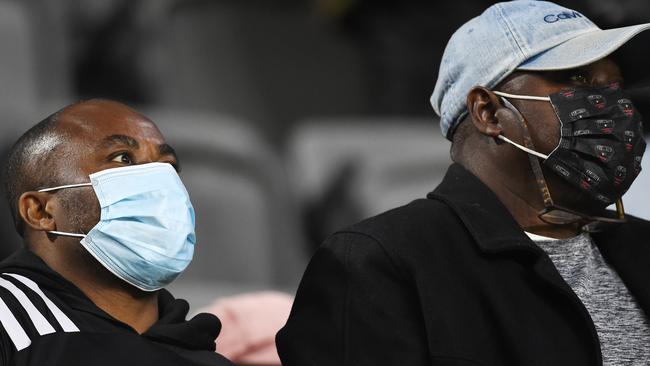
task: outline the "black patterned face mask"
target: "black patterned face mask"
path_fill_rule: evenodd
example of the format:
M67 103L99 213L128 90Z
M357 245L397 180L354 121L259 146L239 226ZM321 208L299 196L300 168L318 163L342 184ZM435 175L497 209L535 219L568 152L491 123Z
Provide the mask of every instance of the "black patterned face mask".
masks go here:
M500 139L544 160L543 164L570 184L582 191L602 207L618 201L628 189L641 170L641 161L646 145L644 140L641 116L622 91L618 83L612 83L605 87L590 87L569 89L544 97L513 95L495 91L494 93L503 97L506 106L519 116L524 130L524 146L516 143L503 136L499 136ZM556 148L547 156L536 151L529 135L525 120L514 106L504 98L546 101L550 102L560 123L560 139ZM537 182L545 188L544 199L548 211L552 201L545 182ZM543 179L541 168L532 167L539 181ZM531 164L539 166L538 160L531 155Z

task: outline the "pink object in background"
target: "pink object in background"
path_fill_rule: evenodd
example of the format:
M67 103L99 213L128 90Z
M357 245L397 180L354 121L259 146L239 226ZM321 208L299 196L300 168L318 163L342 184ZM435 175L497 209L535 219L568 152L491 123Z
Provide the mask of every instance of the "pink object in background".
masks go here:
M217 345L217 351L234 362L241 365L259 365L270 366L281 365L275 346L275 335L286 322L288 318L293 301L293 297L283 293L270 291L250 293L218 299L212 304L198 311L216 314L222 322L222 330L216 341Z

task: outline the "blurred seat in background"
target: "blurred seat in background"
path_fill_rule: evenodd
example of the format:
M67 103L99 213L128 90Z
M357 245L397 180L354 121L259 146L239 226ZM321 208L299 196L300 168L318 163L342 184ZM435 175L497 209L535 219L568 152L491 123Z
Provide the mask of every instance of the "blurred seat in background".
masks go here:
M365 112L365 90L358 52L349 41L332 31L325 22L319 20L312 11L310 2L297 0L266 1L262 0L178 0L170 9L161 31L160 45L156 63L164 62L164 67L157 69L160 74L157 78L162 81L156 90L159 94L158 103L187 108L200 108L243 117L260 123L259 129L274 141L281 139L295 121L312 115L357 114Z
M24 6L23 2L16 0L0 0L0 149L1 165L4 166L6 154L13 143L22 132L38 121L37 84L35 58L34 35L28 9ZM4 183L0 191L2 195L0 205L0 234L2 238L0 245L0 259L4 258L16 249L22 241L15 231L10 211L4 197Z
M29 126L33 123L28 116L10 112L5 112L0 115L0 160L1 164L0 181L0 260L4 259L20 247L22 243L22 239L15 230L12 213L6 200L4 181L5 177L4 170L7 155L13 143L23 131L18 131L18 126Z
M151 102L151 96L158 82L147 79L155 66L148 57L163 26L162 18L172 0L20 0L29 14L32 32L36 35L34 39L36 59L35 71L38 81L38 96L44 100L66 105L71 99L101 97L139 103Z
M330 19L349 40L354 42L363 62L362 71L368 87L368 98L372 114L393 115L430 116L434 114L425 98L431 94L437 71L434 65L439 65L445 45L454 31L462 24L496 1L486 0L440 1L363 0L311 0L319 5L324 15L328 15Z
M50 101L61 106L70 100L73 95L72 80L73 62L72 51L74 43L69 27L73 23L71 15L73 0L13 0L21 3L29 17L32 51L35 59L31 64L37 86L36 95L39 100Z
M305 265L304 245L301 239L301 230L281 161L267 145L245 121L214 114L155 109L144 111L158 126L171 145L176 149L181 161L181 176L192 198L196 213L197 244L194 259L186 272L171 286L172 292L191 301L193 306L203 306L220 296L251 290L269 288L294 290Z
M291 136L288 145L289 172L298 201L306 203L305 211L310 240L315 247L330 233L362 219L405 204L415 199L425 197L441 180L450 162L449 153L450 142L443 138L434 119L390 118L365 118L314 119L303 121Z
M12 111L22 112L34 107L37 99L37 91L34 50L32 29L28 12L23 3L11 0L0 0L0 108L3 112Z

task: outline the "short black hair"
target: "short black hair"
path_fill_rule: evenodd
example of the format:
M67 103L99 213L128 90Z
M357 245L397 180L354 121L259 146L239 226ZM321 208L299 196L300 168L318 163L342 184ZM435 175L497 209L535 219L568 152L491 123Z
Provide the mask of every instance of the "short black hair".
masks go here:
M54 173L55 167L51 166L51 153L54 149L48 140L55 139L57 135L56 129L60 112L59 110L35 125L23 134L14 144L8 153L3 178L6 197L13 218L16 231L22 236L24 232L24 226L18 208L18 201L22 193L39 188L55 184Z

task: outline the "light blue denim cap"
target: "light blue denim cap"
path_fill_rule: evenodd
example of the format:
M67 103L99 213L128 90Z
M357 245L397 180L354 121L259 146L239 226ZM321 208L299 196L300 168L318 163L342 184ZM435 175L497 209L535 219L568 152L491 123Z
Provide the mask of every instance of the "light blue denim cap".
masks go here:
M430 100L435 112L439 115L442 133L450 140L455 127L467 115L466 98L469 91L478 85L491 89L516 69L541 71L571 69L589 64L609 55L637 34L650 28L650 23L607 30L602 30L586 17L580 13L546 1L517 0L508 2L497 3L463 25L453 34L445 49L435 87Z

